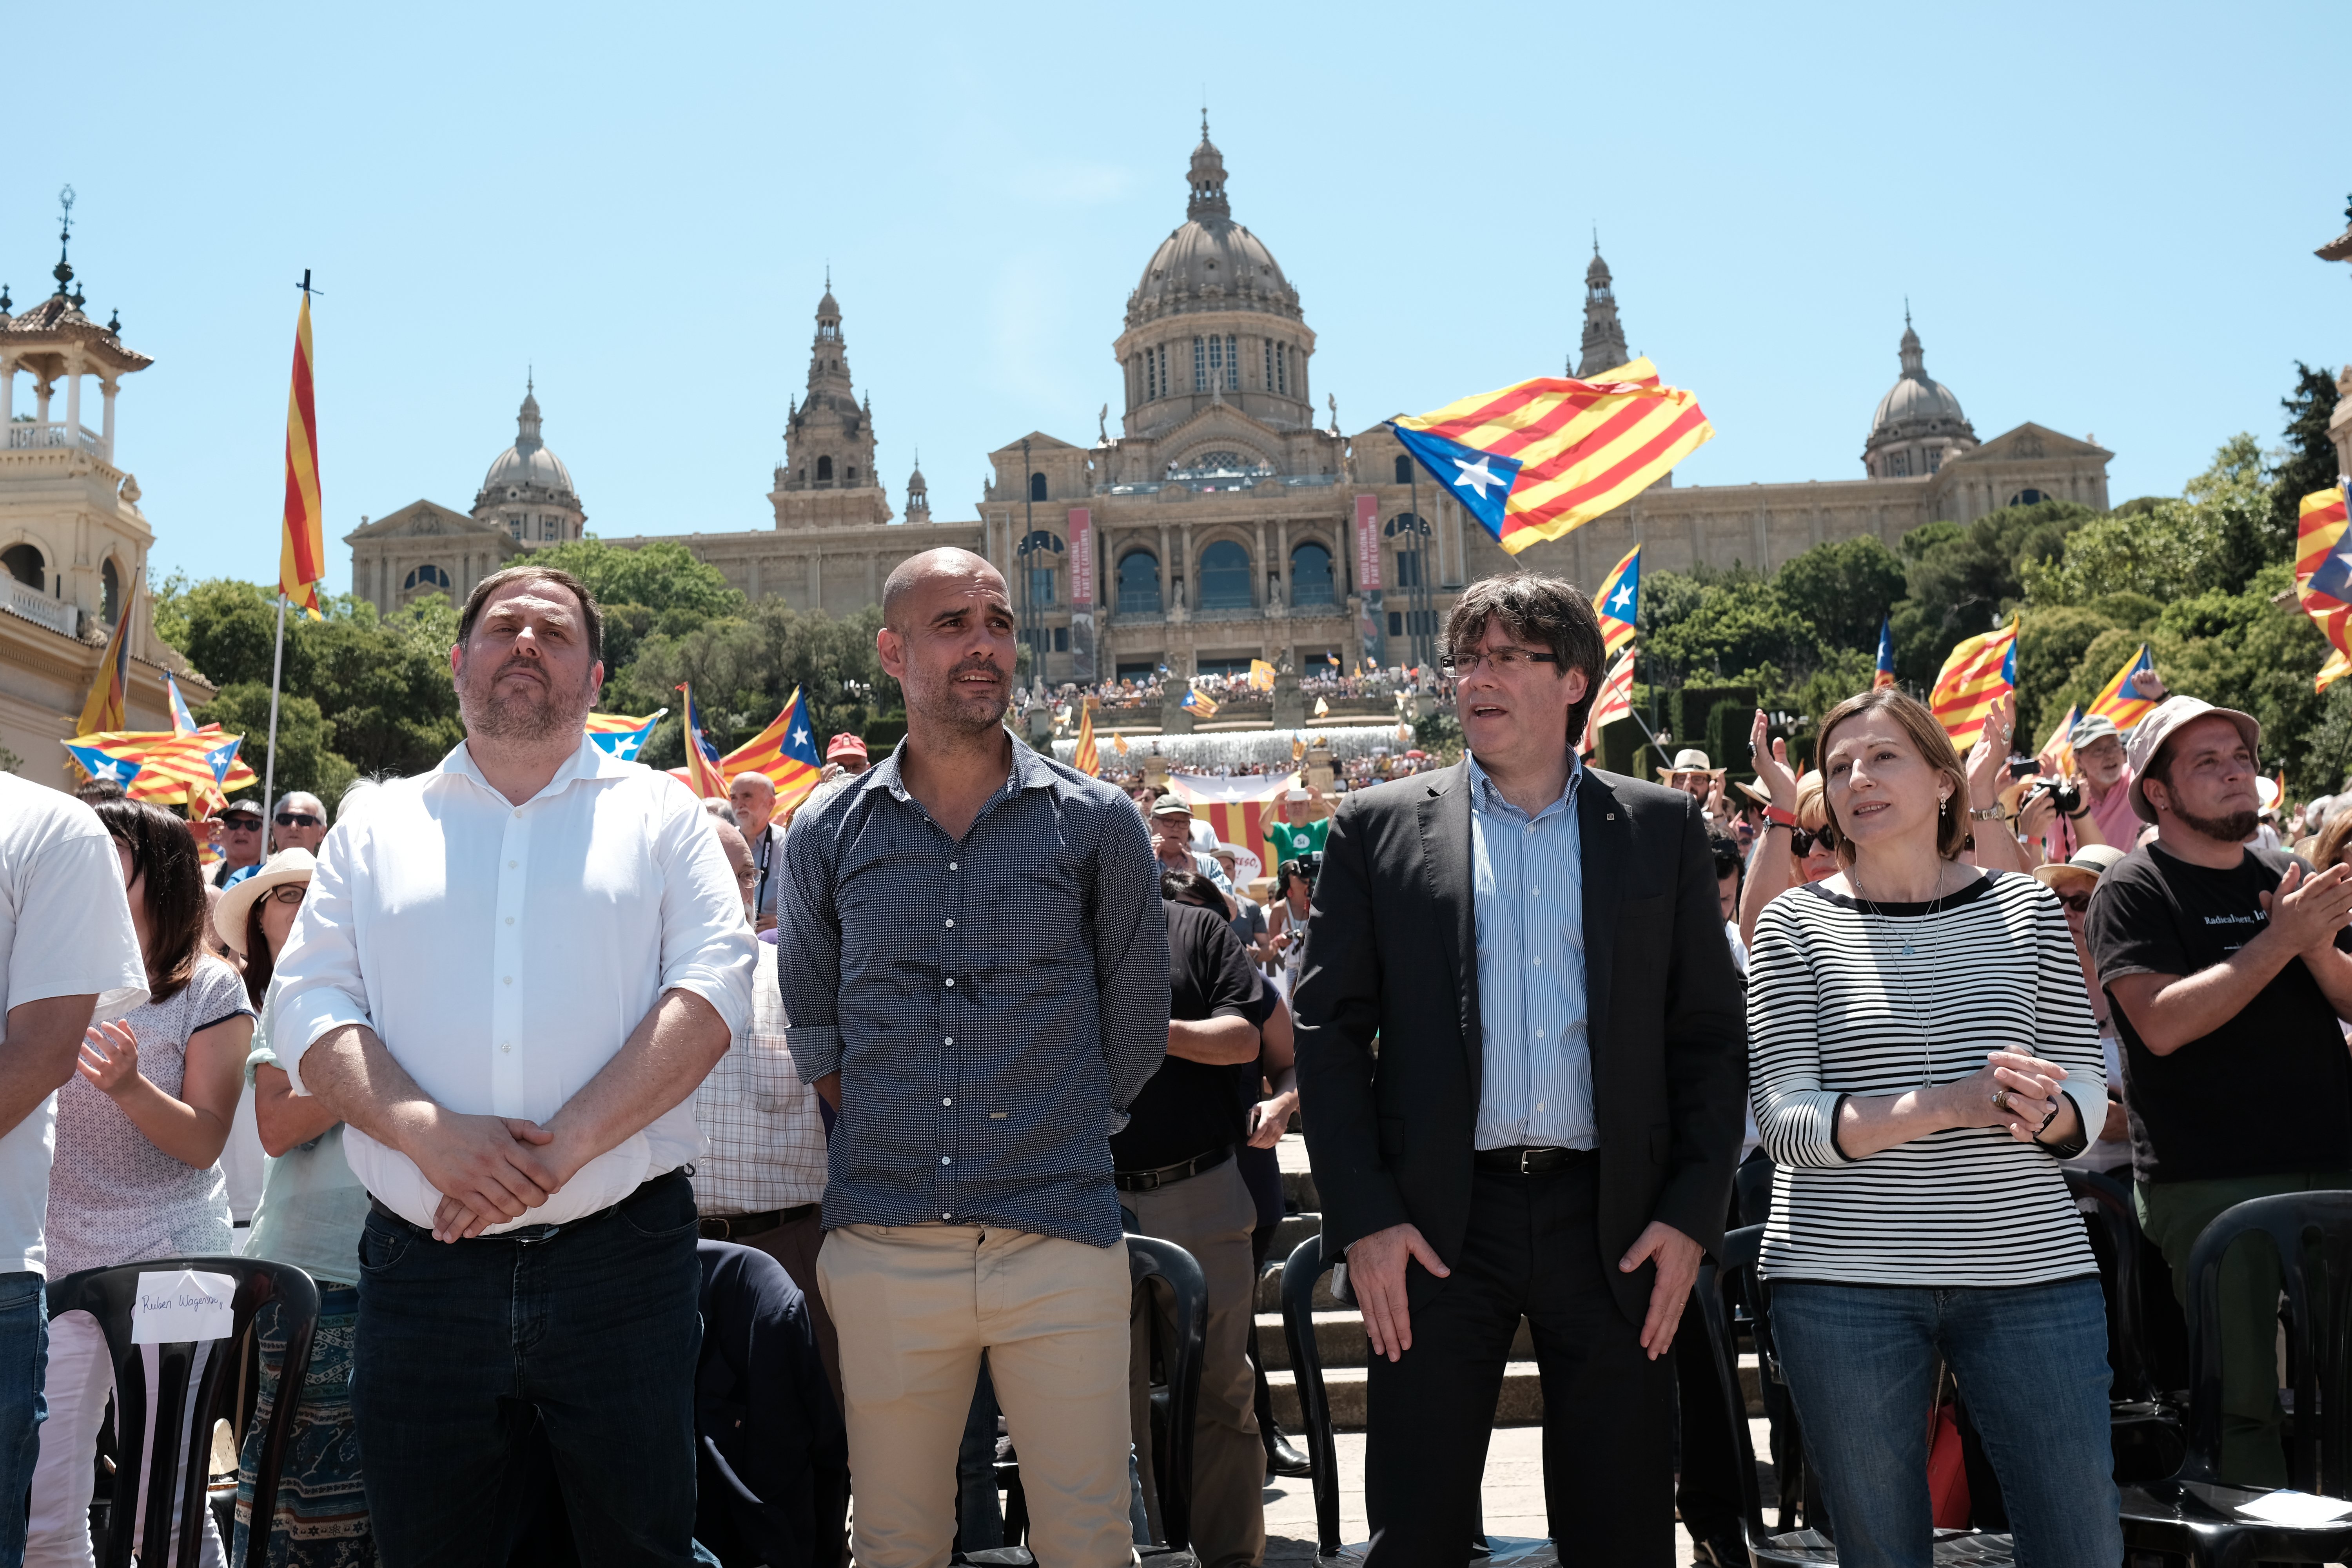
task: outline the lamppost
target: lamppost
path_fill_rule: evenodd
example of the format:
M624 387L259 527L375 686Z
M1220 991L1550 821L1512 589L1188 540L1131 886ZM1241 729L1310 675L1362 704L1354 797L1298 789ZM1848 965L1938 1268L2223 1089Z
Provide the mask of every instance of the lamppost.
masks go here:
M1025 437L1021 443L1023 458L1022 475L1024 506L1024 535L1015 555L1021 574L1021 626L1023 641L1029 647L1032 657L1032 679L1042 688L1045 675L1045 651L1039 635L1043 617L1042 609L1034 603L1033 558L1036 539L1034 518L1034 482L1030 464L1030 440Z
M1411 579L1406 584L1406 617L1412 662L1428 678L1435 658L1435 633L1433 593L1428 579L1428 552L1423 542L1431 537L1431 527L1420 512L1418 502L1418 464L1408 468L1412 512L1390 525L1391 533L1410 533L1412 545L1409 552L1400 542L1400 572ZM1409 553L1412 564L1408 569L1402 564Z

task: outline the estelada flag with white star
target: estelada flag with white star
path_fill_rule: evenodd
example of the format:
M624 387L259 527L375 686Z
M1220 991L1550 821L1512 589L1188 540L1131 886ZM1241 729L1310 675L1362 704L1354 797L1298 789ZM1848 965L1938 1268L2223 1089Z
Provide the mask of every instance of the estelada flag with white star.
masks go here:
M1991 704L2014 689L2017 623L2014 618L2007 626L1961 641L1948 655L1930 692L1929 706L1957 748L1965 752L1979 737Z
M2295 584L2302 605L2326 637L2334 652L2316 678L2315 690L2324 690L2336 679L2352 670L2352 633L2347 633L2347 621L2352 621L2352 542L2346 539L2347 518L2346 490L2340 487L2312 493L2300 500Z
M763 731L720 760L720 771L728 783L745 772L761 772L774 785L777 813L786 812L796 806L816 784L823 763L814 742L814 729L805 713L801 689L796 686L777 716Z
M2088 704L2084 712L2108 719L2119 731L2129 731L2157 703L2157 700L2143 697L2130 683L2136 675L2155 672L2149 647L2145 642Z
M1405 447L1510 553L1560 536L1640 494L1715 433L1690 391L1660 385L1651 362L1640 359L1593 379L1538 378L1459 401L1432 413L1387 422Z
M167 669L163 672L163 680L166 690L173 717L173 730L176 734L194 733L198 727L172 671Z
M1637 544L1602 578L1592 598L1604 640L1603 658L1604 666L1634 641L1638 611L1641 545Z
M130 798L163 804L205 804L218 799L226 792L260 782L251 769L237 759L242 736L224 733L218 724L207 724L185 735L166 731L99 731L81 734L64 743L79 767L94 778L110 778L123 785Z
M591 712L586 716L585 728L588 738L602 750L620 760L635 761L649 740L654 727L669 710L665 706L651 716L640 717Z
M1882 616L1882 626L1877 646L1873 680L1873 689L1894 688L1897 683L1891 632L1891 616Z
M1589 755L1597 748L1601 731L1606 724L1632 715L1632 691L1634 680L1635 655L1630 647L1609 669L1603 678L1600 691L1590 710L1587 726L1579 749L1580 754Z
M728 795L728 785L716 748L705 733L689 683L682 683L676 689L683 695L682 723L687 761L685 767L675 771L698 797L723 799Z

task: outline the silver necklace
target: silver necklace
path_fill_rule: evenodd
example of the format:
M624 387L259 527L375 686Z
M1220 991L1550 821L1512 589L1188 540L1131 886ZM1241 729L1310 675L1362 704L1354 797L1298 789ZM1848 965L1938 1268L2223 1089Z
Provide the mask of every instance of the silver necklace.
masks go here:
M1923 1042L1923 1087L1932 1086L1934 1080L1933 1045L1926 1007L1920 1003L1898 959L1891 958L1886 967L1895 975ZM1900 945L1900 958L1910 958L1915 952L1911 935L1891 927L1892 917L1886 916L1873 900L1859 879L1858 868L1849 867L1846 874L1860 900L1872 917L1871 945L1877 948L1876 932L1884 927ZM1946 896L1942 889L1943 871L1940 861L1936 895L1929 902L1924 920L1933 921ZM1926 955L1931 973L1937 971L1937 952L1931 946ZM1932 926L1921 928L1924 932L1932 930Z

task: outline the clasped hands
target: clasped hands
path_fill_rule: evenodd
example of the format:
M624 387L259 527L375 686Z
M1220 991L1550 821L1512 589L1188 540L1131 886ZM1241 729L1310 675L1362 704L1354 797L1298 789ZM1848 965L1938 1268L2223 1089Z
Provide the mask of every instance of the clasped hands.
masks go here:
M586 1162L574 1153L559 1131L525 1119L455 1113L438 1108L429 1123L409 1140L406 1151L434 1188L444 1194L434 1216L435 1239L448 1242L479 1236L491 1226L520 1218L557 1193Z

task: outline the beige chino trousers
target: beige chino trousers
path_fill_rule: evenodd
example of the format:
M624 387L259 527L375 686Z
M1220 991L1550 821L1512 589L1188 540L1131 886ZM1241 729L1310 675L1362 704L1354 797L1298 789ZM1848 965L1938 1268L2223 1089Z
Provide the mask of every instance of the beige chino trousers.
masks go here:
M1041 1568L1119 1568L1135 1561L1129 1510L1129 1265L1124 1241L1105 1247L1021 1232L962 1226L847 1226L828 1232L816 1262L821 1289L838 1333L853 1492L852 1554L857 1568L945 1568L955 1531L956 1459L983 1352L1017 1452L1031 1519L1030 1548Z

